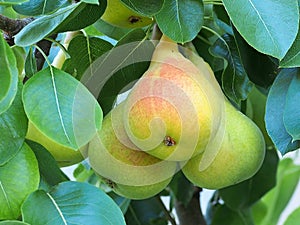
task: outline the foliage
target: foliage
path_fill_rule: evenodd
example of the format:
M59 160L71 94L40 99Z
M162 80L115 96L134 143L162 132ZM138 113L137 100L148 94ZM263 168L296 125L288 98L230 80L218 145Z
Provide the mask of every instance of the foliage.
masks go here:
M208 225L228 224L233 225L276 225L282 212L285 208L294 192L300 176L300 167L290 159L281 159L282 155L300 148L300 113L298 109L300 52L299 31L299 0L250 1L232 0L121 0L122 4L139 14L153 19L153 24L137 29L117 27L103 21L101 17L107 6L106 0L71 1L67 0L10 0L0 2L0 15L19 19L13 21L24 28L20 31L8 30L14 28L0 27L3 31L0 40L0 225L72 224L167 224L168 220L174 223L172 212L178 200L187 206L193 196L194 187L181 173L177 173L167 188L155 197L139 201L124 198L115 194L89 166L88 160L82 161L74 172L75 181L70 181L59 166L71 164L57 159L57 151L50 150L53 146L86 156L85 148L101 127L102 119L116 104L120 96L124 95L148 68L155 45L155 41L161 32L180 44L193 43L197 52L212 68L225 95L237 108L251 117L246 111L255 111L255 104L249 110L248 97L254 87L267 97L265 111L260 111L262 120L254 123L263 123L263 133L269 135L268 150L261 169L250 179L214 192L205 216ZM27 131L32 124L44 138L44 146L37 144ZM299 207L285 221L285 225L296 224L300 217ZM59 56L58 51L64 56L62 68L53 67L54 58ZM171 199L169 209L165 208L159 198L166 195ZM42 47L45 40L51 43L49 56ZM31 17L35 19L28 24L22 25L20 21ZM69 43L65 37L74 31L76 35ZM45 62L41 70L36 66L39 61ZM9 39L13 39L14 43L9 45Z

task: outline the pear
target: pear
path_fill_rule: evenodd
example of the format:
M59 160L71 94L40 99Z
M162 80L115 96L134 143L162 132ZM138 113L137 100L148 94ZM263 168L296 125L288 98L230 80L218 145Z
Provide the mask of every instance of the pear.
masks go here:
M204 74L206 72L201 71L190 61L181 54L178 49L178 45L163 35L153 54L149 68L134 86L128 96L126 103L124 115L124 126L130 140L140 149L160 159L172 161L182 161L187 160L204 151L208 147L219 128L224 114L224 100L222 92L215 91L213 86Z
M119 195L132 199L144 199L155 195L164 189L168 185L176 171L177 167L177 163L164 161L154 157L138 149L129 139L125 131L122 119L125 104L122 103L117 106L108 114L105 117L102 124L102 128L89 144L88 155L90 164L96 173L103 177L107 184Z
M50 152L57 162L60 167L63 167L73 165L82 161L86 157L87 153L87 145L85 145L79 149L77 150L72 149L66 146L64 146L56 142L48 137L39 130L33 123L29 121L28 126L28 128L26 136L27 139L34 141L40 144L44 147Z
M116 26L123 28L137 28L146 26L152 23L152 18L146 17L136 12L135 12L126 6L119 0L108 0L107 2L107 6L104 13L101 17L101 19L110 24Z
M236 109L227 100L225 103L226 114L225 121L225 131L220 148L214 160L205 170L201 170L199 166L203 156L203 153L189 160L182 169L185 176L193 183L203 188L212 189L219 189L238 183L251 177L256 173L261 166L265 155L265 142L262 134L260 130L253 121Z

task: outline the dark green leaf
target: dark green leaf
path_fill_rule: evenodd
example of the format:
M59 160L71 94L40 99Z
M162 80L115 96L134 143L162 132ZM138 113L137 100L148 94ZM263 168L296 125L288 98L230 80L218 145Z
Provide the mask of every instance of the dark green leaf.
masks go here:
M294 41L298 32L299 20L299 8L297 0L284 0L286 1L278 0L267 1L235 0L236 1L228 0L224 0L223 3L234 25L246 41L257 50L261 52L276 57L274 58L282 59Z
M204 20L204 11L203 2L199 0L195 1L196 0L165 0L162 8L160 12L155 15L156 22L163 33L173 40L180 43L184 43L192 40L196 37L200 30L203 24Z
M34 56L33 49L34 48L30 47L28 53L26 57L25 64L25 73L28 78L29 78L34 74L38 71L37 70L36 60Z
M108 193L111 198L115 201L122 211L123 215L124 213L124 216L127 211L131 201L131 199L128 199L124 197L118 195L114 192L110 192Z
M11 49L13 50L16 60L17 67L18 71L19 78L23 78L22 75L23 77L22 72L23 74L24 65L25 61L26 53L24 49L24 48L14 45Z
M240 58L239 52L237 48L236 43L233 37L227 34L219 38L210 49L211 53L217 57L224 59L225 63L225 68L223 72L222 79L222 86L226 95L233 101L239 105L240 101L246 99L247 96L251 89L253 84L250 82L246 72Z
M121 0L121 1L133 10L140 14L151 17L152 16L156 14L161 10L162 6L163 6L164 0Z
M297 103L299 101L300 95L300 91L299 93L300 87L300 75L299 73L296 75L294 75L290 83L286 96L286 101L284 110L283 115L283 121L287 131L292 137L293 141L298 140L300 140L300 125L299 123L300 121L295 118L300 118L300 111L299 107Z
M52 140L61 145L75 150L87 144L96 133L100 127L102 122L102 112L100 107L96 100L86 88L77 80L70 75L53 67L48 67L34 75L34 76L25 83L23 90L23 99L25 111L31 123L42 133Z
M259 225L270 224L277 224L281 214L286 207L292 196L299 181L300 173L300 166L295 164L291 158L287 158L280 161L277 174L277 185L262 198L262 202L266 205L267 211L264 216Z
M194 185L186 179L182 172L180 171L176 173L172 180L170 184L168 185L177 201L182 202L186 207L192 198L194 191Z
M227 206L234 210L246 209L250 207L256 202L265 194L276 185L276 175L279 158L276 150L272 149L267 151L262 167L260 169L253 177L238 184L225 188L219 190L219 194L224 201ZM235 196L239 196L238 198Z
M259 52L249 45L239 34L236 29L233 29L236 42L238 50L239 51L242 63L249 78L252 82L262 87L267 88L272 84L278 72L278 60Z
M0 141L0 166L2 165L15 156L22 146L25 139L26 134L27 130L27 125L28 121L24 111L21 96L22 89L23 87L22 83L19 83L18 91L16 96L12 104L9 109L0 115L0 132L1 136Z
M158 201L157 197L153 197L145 200L135 201L137 200L132 200L128 209L125 215L126 223L132 225L151 225L162 224L167 225L167 221L164 217L163 208L160 202L161 201Z
M0 82L1 86L0 91L0 114L4 112L9 108L13 101L17 92L18 78L18 71L17 67L16 60L14 53L8 44L7 44L2 35L1 34L0 41L0 69L1 67L0 76Z
M99 57L106 52L110 50L113 46L108 42L96 37L86 37L83 35L78 35L72 39L68 47L68 52L71 57L70 61L68 61L68 67L67 65L63 67L65 71L69 72L70 74L74 74L74 72L75 70L76 71L76 78L80 80L86 70L89 66L92 66L92 63ZM73 72L71 69L74 70Z
M70 5L70 1L66 0L30 0L21 4L15 5L14 4L13 9L18 13L23 15L32 16L36 16L41 15L48 14L58 9L63 6Z
M57 163L51 154L41 145L35 142L26 139L26 143L30 146L34 153L39 163L39 166L40 176L44 179L42 180L48 184L48 186L52 186L56 185L61 182L65 181L69 180L68 179L64 173L59 168Z
M22 211L23 221L32 224L49 224L62 225L66 224L89 225L109 224L126 225L121 211L111 198L106 195L103 191L89 184L69 181L61 183L47 193L42 190L35 191L27 198L22 207Z
M28 145L24 144L21 149L14 158L13 158L8 162L0 167L0 220L7 219L16 219L20 216L21 212L21 205L27 196L38 188L39 180L38 164L34 154Z
M99 19L103 13L106 5L102 0L100 5L89 4L83 3L85 2L75 4L62 8L58 10L53 14L47 15L40 17L32 22L26 26L16 35L15 39L15 43L20 46L28 46L36 43L52 33L56 33L81 29L93 23ZM37 31L39 32L32 32Z
M297 149L300 145L297 141L293 142L291 136L286 130L284 123L284 110L286 106L286 102L287 94L290 84L293 79L298 73L298 69L283 69L278 75L273 84L269 92L267 100L265 119L266 124L266 128L268 133L276 147L283 155L292 150Z

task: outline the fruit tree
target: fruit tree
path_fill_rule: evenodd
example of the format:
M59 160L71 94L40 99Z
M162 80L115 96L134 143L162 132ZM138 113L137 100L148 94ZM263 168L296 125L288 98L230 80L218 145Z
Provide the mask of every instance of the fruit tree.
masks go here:
M111 0L5 0L0 3L0 225L67 225L71 224L92 225L177 225L296 225L300 219L300 208L294 207L285 218L281 217L297 188L300 176L300 166L296 161L297 151L300 146L300 111L297 107L300 95L299 69L300 63L299 0L272 0L262 1L240 0ZM209 202L202 202L207 190L212 190ZM66 168L72 168L72 173L66 173Z

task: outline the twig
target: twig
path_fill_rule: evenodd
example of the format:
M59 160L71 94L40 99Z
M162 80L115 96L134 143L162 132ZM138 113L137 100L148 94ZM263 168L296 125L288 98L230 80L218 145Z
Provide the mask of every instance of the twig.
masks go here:
M170 213L162 201L159 195L157 195L156 198L161 206L162 206L163 210L165 215L172 225L176 225L176 221L175 220L170 214Z

